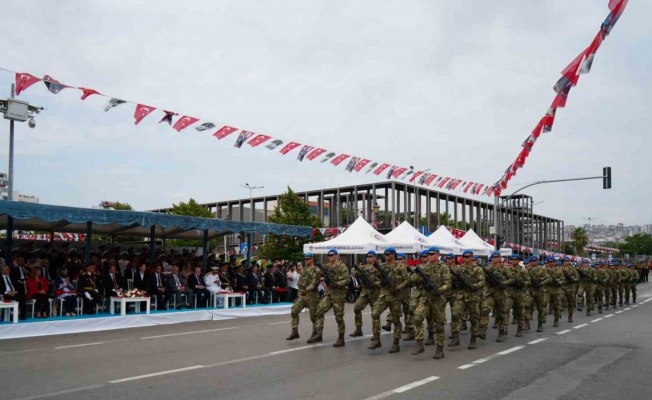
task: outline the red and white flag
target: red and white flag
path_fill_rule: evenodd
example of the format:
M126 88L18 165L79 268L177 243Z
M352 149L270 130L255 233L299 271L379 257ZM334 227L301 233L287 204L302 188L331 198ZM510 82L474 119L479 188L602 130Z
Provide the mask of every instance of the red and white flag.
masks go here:
M259 134L249 141L248 144L252 147L256 147L261 144L265 142L271 138L272 137L267 135L261 134Z
M367 159L363 159L358 162L357 163L353 169L354 171L358 172L368 164L371 161Z
M153 111L157 109L156 108L148 106L141 104L137 104L136 108L134 113L135 125L137 125L148 115Z
M322 148L318 148L316 149L315 149L306 156L306 158L310 161L311 161L318 157L325 152L326 152L326 150Z
M446 177L440 181L438 185L439 188L443 188L446 183L447 182L451 179L450 177Z
M416 171L413 176L409 179L409 182L413 183L419 176L423 174L423 171Z
M221 128L212 135L219 140L220 140L238 130L238 128L228 126L224 126Z
M198 121L200 119L189 116L183 116L171 127L179 132L184 129Z
M542 132L545 133L550 132L554 123L555 116L556 112L556 108L550 108L547 113L542 119L541 121L542 127Z
M484 186L484 184L479 184L477 188L476 189L474 194L478 195L482 193L481 192Z
M471 187L472 185L473 187L474 182L468 182L467 184L462 191L465 193L467 193L467 192Z
M83 94L81 98L81 100L85 100L88 97L94 94L102 94L97 91L93 89L81 87L78 88L81 90L82 90Z
M25 90L42 79L40 79L28 73L15 73L15 91L16 95L18 95Z
M334 158L331 162L333 165L337 166L342 162L351 156L343 153Z
M404 167L400 167L395 170L392 175L393 178L397 178L408 170Z
M301 145L300 144L300 143L295 142L291 142L287 144L280 150L280 154L285 155L291 151Z
M426 186L430 185L437 177L439 175L435 174L431 174L425 179L424 184Z
M391 165L387 164L384 163L380 165L374 172L375 175L379 175L386 169Z
M579 74L587 74L590 72L595 55L601 44L603 40L602 34L600 31L595 37L593 41L585 51L578 71Z
M456 179L451 186L450 190L455 190L462 182L462 180Z

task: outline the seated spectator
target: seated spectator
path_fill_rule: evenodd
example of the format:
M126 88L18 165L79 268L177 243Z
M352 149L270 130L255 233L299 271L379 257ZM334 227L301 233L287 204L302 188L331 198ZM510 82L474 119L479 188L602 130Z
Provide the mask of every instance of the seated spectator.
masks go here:
M218 275L221 283L221 286L223 290L228 290L229 288L233 290L234 283L234 279L229 271L229 267L227 263L222 262L221 264L220 262L220 271Z
M180 271L180 276L184 277L187 281L189 277L189 276L193 274L193 268L191 264L190 262L186 263L185 264L181 272Z
M204 283L204 278L201 272L201 267L195 267L194 273L189 276L188 280L188 284L189 288L193 291L196 297L197 301L199 307L205 308L207 305L210 298L210 293L207 289Z
M204 283L206 288L210 293L215 294L219 293L221 290L221 282L219 276L219 267L214 266L210 268L212 271L204 276Z
M37 318L47 318L49 313L49 299L48 292L49 284L42 276L42 268L33 268L31 271L26 283L27 293L27 301L34 300L35 302L35 313Z
M156 297L157 310L161 311L166 309L166 305L168 300L167 295L167 289L165 284L164 277L162 271L162 267L161 263L156 263L154 268L154 272L149 281L150 285L148 291L148 292L152 297Z
M3 300L8 301L18 301L18 294L17 287L18 283L11 277L10 273L11 269L10 269L9 265L2 265L1 270L0 268L1 273L0 286L0 292L3 296Z
M247 276L248 296L248 304L252 304L257 294L259 302L264 304L268 304L268 300L266 294L266 292L263 287L262 277L258 271L258 266L255 262L251 268Z
M147 292L149 285L149 276L147 270L147 266L144 262L140 266L133 279L133 288L138 290Z
M61 316L76 316L76 311L77 295L71 282L68 275L68 268L64 266L59 270L57 278L55 280L55 295L58 300L63 299L63 305L60 311Z
M283 266L276 266L273 273L276 286L274 290L277 296L277 301L282 302L286 302L290 291L287 286L287 280L286 273Z
M123 292L127 287L121 275L117 273L117 268L115 264L109 263L108 269L108 273L104 276L103 280L104 292L105 297L117 297L121 296Z
M167 281L168 299L173 297L177 310L181 310L183 305L187 308L194 308L194 292L188 287L186 278L179 275L179 268L176 264L172 266L172 272L167 277ZM182 305L181 299L181 295L186 295L186 303Z
M84 313L91 314L95 310L97 303L102 302L102 296L98 290L98 287L96 281L96 266L93 264L88 264L85 271L80 277L77 283L78 287L77 291L84 297L82 297L84 304Z

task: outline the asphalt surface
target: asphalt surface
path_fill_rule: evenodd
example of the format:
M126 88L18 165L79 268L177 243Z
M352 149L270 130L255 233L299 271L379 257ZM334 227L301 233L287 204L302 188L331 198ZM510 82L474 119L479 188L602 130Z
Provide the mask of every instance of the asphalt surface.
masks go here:
M401 353L387 354L392 340L389 334L382 335L383 348L372 351L366 349L370 340L368 336L351 341L348 335L354 329L352 306L346 308L347 340L345 348L331 348L337 336L332 313L326 320L323 344L306 345L312 327L306 313L301 314L300 340L285 341L289 331L289 315L191 323L115 331L0 341L0 399L178 399L186 396L227 399L495 399L652 399L647 377L652 371L652 347L649 334L652 329L652 285L640 284L638 303L588 317L576 310L574 323L562 322L560 328L552 328L550 319L543 333L528 333L522 338L514 337L515 325L510 325L510 337L503 343L494 342L498 331L489 330L487 341L478 340L478 350L467 350L469 335L466 331L461 336L462 346L454 350L445 347L445 360L433 360L434 346L426 346L426 353L416 356L410 354L415 342L401 342ZM370 335L370 312L368 308L364 317L364 333Z

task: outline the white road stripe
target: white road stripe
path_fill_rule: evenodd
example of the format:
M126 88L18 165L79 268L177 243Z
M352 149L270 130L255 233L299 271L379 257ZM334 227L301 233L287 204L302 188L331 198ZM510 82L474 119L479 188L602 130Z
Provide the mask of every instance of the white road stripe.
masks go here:
M488 361L499 356L499 354L494 354L477 360L472 362L474 364L480 364Z
M71 348L98 345L104 344L106 342L92 342L94 343L89 343L73 345L61 346L55 347L56 350Z
M634 308L638 307L638 305L632 305L632 308Z
M625 312L621 310L622 311L617 311L614 313L619 314Z
M70 389L38 395L31 396L27 397L23 397L14 399L15 400L32 400L45 398L58 396L78 392L88 390L96 389L105 386L104 384L94 385Z
M295 348L278 351L268 353L270 356L275 355L282 354L295 351L302 350L303 350L307 348L317 347L313 345L307 345L309 346L304 346Z
M142 340L150 339L154 339L168 337L180 336L185 335L201 333L213 332L220 331L238 329L238 327L228 327L224 328L221 328L205 330L186 332L162 335L143 337L139 338Z
M478 364L467 364L463 365L457 368L460 369L464 370L472 367Z
M198 369L205 368L204 366L200 365L196 365L194 366L188 367L171 370L148 374L131 377L115 380L107 382L112 384L125 382L130 381L147 378L170 374L192 370Z
M614 316L614 314L608 314L610 315L605 315L604 319L605 318L608 318Z
M364 400L377 400L385 398L391 396L395 394L402 393L406 391L439 379L439 377L431 376L431 377L402 386L396 389L381 393L377 395L369 397Z
M500 352L498 354L502 355L506 355L511 353L522 349L526 347L524 346L517 346Z
M47 350L47 348L34 348L36 349L19 350L3 352L0 352L0 356L8 354L13 354L27 352L33 352L38 351Z
M581 328L589 325L590 324L587 323L583 324L573 327L573 329L579 329Z
M595 319L589 322L594 323L602 320L605 318L598 318L596 319Z
M281 321L283 322L277 322L269 323L266 325L273 325L288 324L288 322L286 321Z
M542 338L538 339L527 343L531 345L539 343L544 341L548 339L546 338Z
M565 330L557 332L556 334L560 335L565 334L571 332L570 328L569 330Z
M631 309L631 307L627 307L629 308L625 308L624 311L627 311Z

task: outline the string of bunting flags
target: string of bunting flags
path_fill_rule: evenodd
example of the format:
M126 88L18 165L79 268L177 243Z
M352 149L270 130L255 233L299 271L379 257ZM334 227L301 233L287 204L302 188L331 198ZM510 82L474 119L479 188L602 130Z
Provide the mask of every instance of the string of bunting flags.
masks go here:
M284 156L299 148L296 159L300 162L316 160L319 156L319 163L329 163L336 167L345 162L345 171L369 174L384 176L388 179L404 180L408 177L410 183L453 191L460 191L474 195L493 195L494 188L483 183L469 181L428 172L424 170L416 171L410 168L390 164L346 153L340 153L321 147L282 139L226 125L218 129L214 123L204 119L167 110L137 102L130 101L107 95L93 89L65 84L48 75L41 78L26 72L18 72L0 67L1 70L15 74L16 95L18 96L33 85L41 81L50 93L57 94L65 89L76 89L82 92L81 101L91 96L102 96L109 99L104 108L105 112L125 104L131 104L135 106L133 118L135 125L139 125L146 117L156 111L164 113L158 123L166 123L173 129L180 132L194 125L195 130L201 132L215 130L212 136L221 141L237 132L238 133L233 147L240 149L245 143L254 148L262 146L271 151L277 151Z
M589 46L585 49L565 68L561 72L562 77L554 84L553 89L556 94L546 113L539 121L531 133L522 144L522 148L517 157L505 171L503 175L494 185L496 195L500 196L501 191L507 188L509 182L524 165L536 142L540 135L551 131L556 117L557 110L565 107L571 88L577 85L580 75L586 74L590 72L595 56L602 43L609 34L624 11L629 0L609 0L608 7L610 12L602 23L598 32Z

